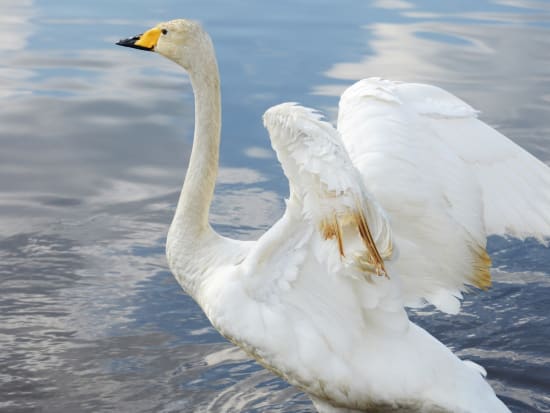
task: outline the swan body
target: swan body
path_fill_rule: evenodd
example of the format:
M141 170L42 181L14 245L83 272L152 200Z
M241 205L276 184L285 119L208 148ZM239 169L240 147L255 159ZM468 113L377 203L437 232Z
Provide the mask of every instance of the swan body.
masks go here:
M542 243L550 231L550 168L476 118L477 112L461 100L437 87L366 78L350 87L341 97L337 131L312 110L288 102L268 109L263 120L291 188L286 210L280 220L256 241L234 241L216 234L207 221L216 178L221 122L219 74L211 40L197 22L178 20L162 23L139 36L122 41L118 44L158 52L179 64L189 73L195 96L195 137L188 171L167 240L167 257L171 270L182 287L197 301L215 328L266 367L308 394L319 412L509 412L485 380L485 370L474 363L460 360L444 345L408 319L405 307L431 303L444 312L458 313L463 292L471 285L486 290L490 285L490 260L485 250L487 235L536 236Z

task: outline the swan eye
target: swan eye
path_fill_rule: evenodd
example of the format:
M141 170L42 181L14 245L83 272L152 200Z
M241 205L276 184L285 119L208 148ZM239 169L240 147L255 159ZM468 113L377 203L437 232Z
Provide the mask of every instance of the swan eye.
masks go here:
M166 30L168 29L162 29L161 32L163 35L166 35L168 31Z

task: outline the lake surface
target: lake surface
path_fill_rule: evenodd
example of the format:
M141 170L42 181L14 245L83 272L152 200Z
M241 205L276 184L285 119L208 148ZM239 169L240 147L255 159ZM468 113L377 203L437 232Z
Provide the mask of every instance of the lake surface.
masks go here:
M210 325L194 302L183 293L169 272L164 255L165 236L186 169L193 133L193 97L188 78L176 65L158 56L114 46L116 40L136 34L160 21L183 17L201 20L216 44L222 80L223 114L221 168L211 219L218 231L233 237L252 240L271 226L282 213L287 186L260 118L269 105L292 100L320 109L334 121L339 93L356 79L373 76L430 83L444 87L482 111L482 118L544 161L550 163L550 2L531 0L469 1L458 2L386 0L370 1L173 1L93 2L4 0L0 1L0 315L0 412L314 412L308 398L266 371L223 339ZM412 318L461 355L485 366L495 390L514 412L550 412L550 250L532 242L491 238L495 285L490 292L468 294L461 315L452 317L426 310Z

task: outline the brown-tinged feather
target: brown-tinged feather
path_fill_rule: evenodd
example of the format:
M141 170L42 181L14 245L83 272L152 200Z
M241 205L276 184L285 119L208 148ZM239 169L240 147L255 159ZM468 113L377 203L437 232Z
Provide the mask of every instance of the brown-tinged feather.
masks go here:
M325 240L336 238L338 246L339 252L342 257L345 256L344 251L342 234L340 225L336 216L331 219L326 218L321 221L320 228L321 232Z
M354 213L355 221L360 235L363 241L373 263L376 269L377 275L383 275L388 276L384 264L384 262L378 250L374 241L366 220L361 210L357 209Z
M491 263L491 259L484 248L480 246L476 246L471 248L473 255L474 260L473 265L473 273L471 281L473 285L483 290L487 290L492 284L490 271Z
M321 221L320 226L320 230L325 240L331 239L335 237L334 227L331 224L328 219L327 220L326 218Z
M345 257L344 251L342 235L341 229L338 220L336 216L334 218L334 223L335 227L338 246L341 257Z

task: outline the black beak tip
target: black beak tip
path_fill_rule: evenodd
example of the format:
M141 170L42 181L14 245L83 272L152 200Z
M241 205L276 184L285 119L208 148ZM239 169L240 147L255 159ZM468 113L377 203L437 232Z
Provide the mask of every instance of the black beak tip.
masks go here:
M130 38L126 39L122 39L117 42L116 41L116 45L133 48L142 50L151 51L154 49L152 47L150 48L136 45L135 43L139 40L141 35L140 35Z
M132 47L134 46L136 41L139 40L139 37L137 36L134 37L125 39L121 39L115 44L118 45L128 47Z

